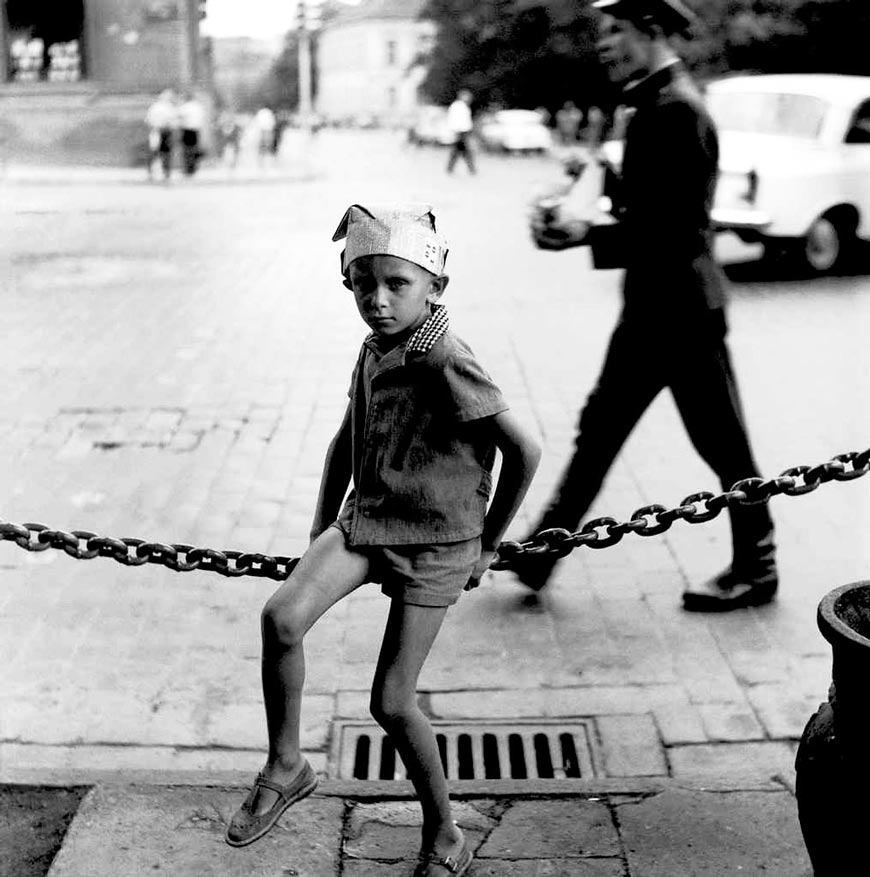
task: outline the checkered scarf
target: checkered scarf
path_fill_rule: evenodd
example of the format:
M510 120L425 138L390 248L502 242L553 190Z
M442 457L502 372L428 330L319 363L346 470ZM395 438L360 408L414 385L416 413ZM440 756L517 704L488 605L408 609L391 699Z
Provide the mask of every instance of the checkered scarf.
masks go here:
M435 344L449 329L449 318L445 305L433 304L431 316L412 334L407 343L406 352L413 352L425 354L429 352Z

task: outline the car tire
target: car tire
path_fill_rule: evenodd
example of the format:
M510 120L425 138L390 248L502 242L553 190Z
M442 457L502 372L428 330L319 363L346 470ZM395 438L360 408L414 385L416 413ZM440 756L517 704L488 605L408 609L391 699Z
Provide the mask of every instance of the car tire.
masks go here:
M816 219L800 243L800 255L802 266L816 274L823 274L832 270L841 262L848 245L848 232L845 225L828 213Z

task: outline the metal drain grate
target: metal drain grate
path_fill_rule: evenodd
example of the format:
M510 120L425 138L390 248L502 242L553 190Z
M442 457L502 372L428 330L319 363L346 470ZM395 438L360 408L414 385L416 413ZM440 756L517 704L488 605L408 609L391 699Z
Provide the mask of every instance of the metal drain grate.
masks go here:
M456 723L432 721L446 776L451 780L512 779L559 779L586 778L594 775L590 728L587 722L574 721L569 724L513 721L509 723L473 722ZM333 762L338 768L338 778L364 780L404 780L408 776L392 743L376 724L357 722L338 722Z

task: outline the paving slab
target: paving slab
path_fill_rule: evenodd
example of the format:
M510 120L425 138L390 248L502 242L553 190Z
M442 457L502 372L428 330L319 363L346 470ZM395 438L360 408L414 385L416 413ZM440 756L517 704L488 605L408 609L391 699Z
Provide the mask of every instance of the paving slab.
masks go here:
M616 859L581 860L575 859L548 859L519 861L508 859L476 859L467 873L469 877L624 877L625 873L622 860ZM342 873L343 877L409 877L409 863L391 864L366 861L346 861Z
M419 804L414 801L397 801L369 804L359 803L351 808L345 831L344 855L349 859L362 859L377 860L385 863L414 859L419 849L421 817ZM473 802L455 802L454 817L468 837L473 848L477 848L483 839L498 823L498 816L502 808L489 800L477 800Z
M601 858L603 859L544 859L519 861L507 859L478 860L473 865L468 877L523 877L624 877L624 866L621 859Z
M517 860L614 856L620 851L616 825L604 800L562 799L541 801L521 799L510 803L499 821L498 827L494 829L478 852L480 858L495 858Z
M631 875L643 877L722 877L735 874L792 877L811 877L812 873L798 827L795 799L787 792L739 792L721 793L672 789L652 796L614 803Z
M248 847L233 849L223 841L228 820L244 798L244 791L234 790L151 787L127 788L96 787L87 795L72 823L63 846L49 873L50 877L152 877L157 873L195 877L334 877L339 854L344 803L341 799L312 796L304 807L291 808L268 836Z

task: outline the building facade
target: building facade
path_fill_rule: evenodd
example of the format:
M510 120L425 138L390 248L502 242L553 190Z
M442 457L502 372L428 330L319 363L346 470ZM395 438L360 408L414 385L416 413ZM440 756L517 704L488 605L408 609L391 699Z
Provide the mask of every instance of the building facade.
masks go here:
M0 140L7 157L17 157L121 163L127 164L141 160L144 112L156 93L166 88L208 90L209 68L207 48L198 34L202 0L32 0L0 0L0 90L4 111L0 120Z
M226 106L235 109L245 106L256 87L267 75L281 52L285 37L283 36L268 40L244 36L242 37L216 37L211 39L213 66L213 80L216 96Z
M364 0L357 6L348 8L326 22L318 34L316 46L317 90L315 110L329 120L363 122L370 121L385 125L404 125L413 117L419 104L418 88L425 71L419 59L431 46L435 33L435 23L419 19L424 0Z

